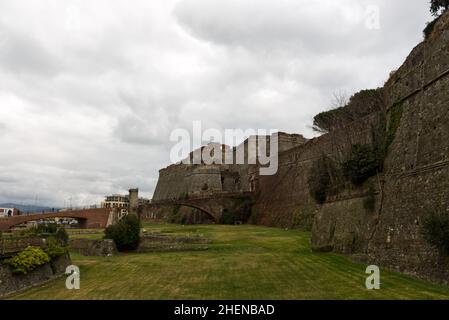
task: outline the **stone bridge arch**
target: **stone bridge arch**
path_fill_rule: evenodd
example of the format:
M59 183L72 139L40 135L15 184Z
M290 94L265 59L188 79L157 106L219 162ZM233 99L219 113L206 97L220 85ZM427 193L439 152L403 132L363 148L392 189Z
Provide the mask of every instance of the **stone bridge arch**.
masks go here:
M219 222L223 212L223 207L219 205L208 205L204 203L198 203L185 201L181 201L173 205L178 206L182 206L199 210L211 218L212 218L215 223Z
M182 206L197 209L214 219L212 220L217 223L221 220L223 213L227 210L231 210L235 208L236 200L244 198L247 199L253 199L254 195L253 193L222 193L206 196L191 197L186 199L174 199L155 201L153 203L145 205L142 209L157 209L164 207Z

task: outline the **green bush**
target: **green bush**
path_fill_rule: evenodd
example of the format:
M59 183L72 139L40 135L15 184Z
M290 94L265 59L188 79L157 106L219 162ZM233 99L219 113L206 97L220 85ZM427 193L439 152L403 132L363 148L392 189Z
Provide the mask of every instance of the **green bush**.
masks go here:
M140 221L138 217L134 215L127 215L120 221L117 224L109 226L105 231L105 238L114 240L118 250L121 251L131 251L137 249L140 242L140 230L141 226Z
M45 253L47 253L51 260L52 260L59 257L64 255L67 251L66 248L62 247L60 244L60 240L59 240L55 237L51 237L46 240L46 244L44 248Z
M424 222L422 228L422 233L427 242L438 250L445 255L449 255L449 214L444 212L438 212L430 215Z
M373 145L353 145L350 159L346 161L343 165L343 170L344 176L354 184L359 185L363 184L367 179L375 175L380 171L381 167L381 159L379 159L379 153Z
M51 260L48 254L41 249L35 247L29 246L23 251L17 255L12 258L5 261L4 263L12 268L12 272L15 274L20 274L24 275L47 263Z

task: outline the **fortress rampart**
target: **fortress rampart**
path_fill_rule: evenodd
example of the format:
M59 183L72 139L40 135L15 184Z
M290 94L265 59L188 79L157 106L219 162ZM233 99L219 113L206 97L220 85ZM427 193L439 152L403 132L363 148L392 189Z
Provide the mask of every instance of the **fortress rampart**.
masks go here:
M428 279L447 283L449 279L449 259L441 255L422 238L421 227L424 219L436 211L449 212L449 12L437 22L431 35L414 49L401 67L391 75L384 88L361 92L353 97L346 109L337 110L337 121L322 117L329 132L316 139L306 140L302 136L281 134L278 173L272 176L257 176L257 168L249 165L233 166L175 165L161 171L158 185L154 196L156 200L175 198L184 193L207 191L257 191L257 196L249 223L292 228L304 228L312 231L312 244L315 249L354 255L360 259ZM323 155L340 164L346 160L354 144L373 144L376 136L372 133L384 123L388 125L397 120L397 129L385 156L383 172L371 178L361 186L355 186L348 182L342 182L331 189L324 204L317 204L310 192L309 180L312 164ZM365 204L369 198L374 199L374 207L368 209ZM401 111L399 122L396 114L399 107Z

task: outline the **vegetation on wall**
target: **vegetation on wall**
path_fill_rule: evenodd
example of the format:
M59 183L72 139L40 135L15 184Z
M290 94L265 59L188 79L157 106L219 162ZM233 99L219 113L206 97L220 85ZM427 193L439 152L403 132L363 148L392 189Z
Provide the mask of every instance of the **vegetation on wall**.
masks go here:
M449 0L431 0L430 3L431 3L431 7L430 10L431 12L434 16L438 16L443 13L449 9Z
M448 10L449 6L449 0L431 0L431 6L430 10L432 14L432 15L436 17L433 21L427 23L426 27L423 31L425 39L427 39L432 33L435 27L435 26L441 17L442 14Z
M309 175L308 182L310 194L316 201L319 204L324 204L327 198L327 193L329 188L331 184L331 176L329 172L330 162L329 158L323 155L317 160L313 163Z
M306 207L301 210L297 212L293 215L292 222L292 227L298 229L299 229L307 231L311 231L312 230L313 222L315 215L315 211L310 208Z
M25 275L43 265L50 262L51 258L44 250L35 247L29 246L24 250L14 257L3 262L6 265L10 266L14 274L20 274Z
M131 251L137 249L140 242L140 230L141 226L139 218L135 215L130 214L130 215L125 216L122 220L115 224L108 227L105 231L105 238L114 240L118 250L121 251Z
M402 102L398 102L392 105L387 114L378 111L379 118L376 125L372 127L372 142L369 144L356 144L352 145L350 153L346 161L340 164L335 163L327 157L323 156L314 162L310 171L308 181L311 196L315 199L318 204L325 203L329 195L330 189L335 189L333 185L340 185L338 171L348 181L357 186L361 185L370 178L379 173L383 172L385 159L388 153L390 147L396 136L396 134L401 122L403 111L403 106ZM328 125L333 122L332 117L340 117L344 114L351 111L346 107L340 110L338 109L320 115L315 119L317 124L329 129ZM370 211L374 210L375 202L374 195L367 198L365 202L365 208ZM364 97L369 96L378 97L380 91L376 90L372 90L363 93ZM348 120L350 116L345 116Z
M449 214L446 212L437 212L430 215L424 222L422 226L422 234L428 243L440 251L443 255L449 255Z
M180 200L187 200L189 197L189 193L187 192L182 192L181 194L180 192L179 199Z
M403 104L400 102L396 102L390 109L388 115L388 119L386 128L385 147L385 154L386 154L391 144L394 140L402 118L403 110Z
M233 207L229 210L224 210L220 219L220 224L234 225L234 224L247 222L251 215L252 210L253 200L249 197L242 197L234 199Z
M368 211L369 212L374 212L376 203L376 195L375 190L373 186L371 186L370 189L368 196L364 199L363 203L364 209Z
M350 157L347 161L343 163L343 172L345 177L355 185L359 185L363 184L366 180L375 175L381 170L380 163L379 155L374 145L358 145L353 145Z
M390 147L396 136L396 134L401 122L403 111L403 104L400 102L396 102L389 110L387 116L382 119L377 126L373 127L372 140L372 144L363 145L357 144L352 146L351 153L347 161L342 164L344 176L355 185L361 185L369 178L379 173L383 172L384 163Z
M349 123L361 118L372 113L380 110L383 103L382 97L380 89L372 89L370 90L365 90L361 91L350 98L349 102L344 105L339 106L328 111L318 114L314 119L314 128L320 132L328 132L345 126Z
M423 30L424 38L426 39L430 38L429 37L432 33L436 25L440 18L441 17L436 17L435 19L430 22L427 23L425 29Z

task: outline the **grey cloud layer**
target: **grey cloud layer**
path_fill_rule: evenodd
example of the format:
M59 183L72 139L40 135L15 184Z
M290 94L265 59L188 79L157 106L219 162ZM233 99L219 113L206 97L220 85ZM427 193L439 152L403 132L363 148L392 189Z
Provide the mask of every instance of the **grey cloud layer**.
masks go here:
M353 92L360 89L382 85L389 72L400 65L405 56L419 40L426 21L430 20L427 1L289 0L272 1L264 0L200 0L116 1L2 0L0 4L0 148L7 151L0 158L0 201L33 203L37 194L41 204L60 206L71 196L79 206L98 202L105 193L124 192L130 187L139 186L146 196L150 196L155 186L159 168L169 164L169 134L175 127L190 129L194 120L203 120L204 127L227 128L274 128L311 135L310 125L313 115L327 108L333 91ZM379 5L381 30L367 30L359 16L368 5Z

